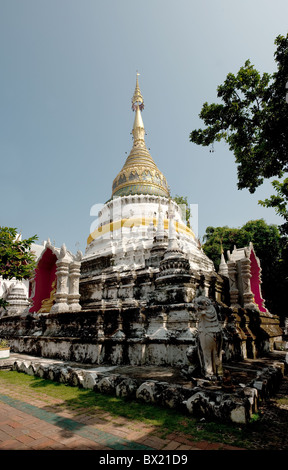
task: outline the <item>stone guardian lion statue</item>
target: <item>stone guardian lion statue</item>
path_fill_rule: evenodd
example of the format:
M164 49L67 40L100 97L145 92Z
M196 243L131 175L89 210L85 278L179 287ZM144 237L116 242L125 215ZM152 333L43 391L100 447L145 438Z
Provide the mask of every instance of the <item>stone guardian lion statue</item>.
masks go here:
M216 310L211 300L205 296L201 295L193 300L198 320L198 339L199 343L198 347L198 351L202 372L205 378L212 379L222 376L222 327L219 321Z

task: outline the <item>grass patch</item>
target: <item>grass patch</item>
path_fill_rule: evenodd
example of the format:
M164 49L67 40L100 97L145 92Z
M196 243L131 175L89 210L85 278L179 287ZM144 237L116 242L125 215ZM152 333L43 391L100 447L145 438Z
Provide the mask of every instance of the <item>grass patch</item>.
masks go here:
M71 386L14 371L0 371L0 383L3 385L7 384L7 392L4 393L9 396L9 390L16 390L21 393L21 400L25 401L25 395L29 396L36 395L45 401L45 397L50 397L63 401L56 408L76 410L81 408L81 412L86 412L97 416L103 420L108 412L111 417L123 417L127 419L144 423L154 428L153 433L157 433L158 436L164 438L171 433L180 433L196 440L207 440L211 442L220 442L242 447L246 447L250 445L245 438L245 427L227 424L200 421L189 415L182 414L177 411L150 404L146 404L133 400L95 393L94 391Z
M278 399L277 398L277 403L280 403L278 404L283 405L287 406L288 404L288 397L283 397Z

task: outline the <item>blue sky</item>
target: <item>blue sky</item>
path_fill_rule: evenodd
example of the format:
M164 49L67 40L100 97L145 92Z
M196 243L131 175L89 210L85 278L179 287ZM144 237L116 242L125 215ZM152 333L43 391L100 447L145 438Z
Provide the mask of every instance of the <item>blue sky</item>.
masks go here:
M131 98L135 89L136 70L140 72L139 82L145 103L143 119L147 134L146 143L154 160L167 179L172 195L186 195L190 204L198 204L198 234L202 237L208 225L239 227L249 220L264 218L267 223L282 223L273 210L261 208L257 202L273 192L269 181L252 195L246 190L237 190L237 170L233 155L223 143L215 145L213 152L189 142L189 132L203 125L198 116L204 101L215 102L217 86L223 82L229 72L236 73L248 58L259 71L275 72L274 52L276 35L287 35L288 0L201 0L147 0L143 2L128 0L0 0L0 64L1 70L0 105L0 178L2 198L0 212L0 225L17 227L25 238L37 234L40 242L48 238L58 246L64 243L73 252L84 250L94 217L90 215L91 206L107 202L111 195L112 181L122 167L132 145L131 133L134 116L131 110Z

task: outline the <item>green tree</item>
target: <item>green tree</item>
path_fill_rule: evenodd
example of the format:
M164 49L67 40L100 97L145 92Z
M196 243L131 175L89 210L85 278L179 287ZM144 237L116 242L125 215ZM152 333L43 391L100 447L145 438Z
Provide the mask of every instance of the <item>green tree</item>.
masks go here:
M277 214L281 216L285 221L280 228L283 234L288 234L288 212L287 208L288 192L288 178L285 178L282 183L277 180L272 181L272 185L276 192L276 195L271 195L270 198L265 199L264 201L260 200L259 204L265 207L270 207L275 208Z
M282 178L288 169L288 110L287 89L286 85L288 80L288 33L286 37L279 35L275 41L277 47L274 56L277 67L276 72L271 75L267 73L260 74L248 59L240 69L237 74L229 73L222 85L218 86L217 95L221 102L210 104L205 102L199 115L207 128L193 130L190 134L190 141L203 146L208 146L218 141L224 140L229 146L235 157L238 175L238 189L246 188L252 193L263 183L264 179L273 177ZM285 219L282 209L283 202L287 203L287 193L283 191L281 200L273 198L273 202L262 201L262 205L276 208ZM273 187L278 184L287 187L287 179L282 183L275 181ZM285 224L284 230L288 228Z
M11 279L15 278L18 280L28 279L32 275L33 271L36 266L36 259L34 254L31 250L31 246L38 238L36 235L27 239L22 240L17 233L18 229L0 226L0 274L3 279ZM6 303L3 299L0 299L0 305L5 307Z
M231 253L235 247L240 248L248 246L251 241L257 255L260 260L262 272L262 293L269 311L278 315L284 314L286 306L286 293L288 285L286 272L288 264L286 237L281 236L280 232L277 226L273 224L269 225L262 219L249 221L240 228L218 227L207 227L203 240L202 248L207 255L214 263L216 270L218 270L221 256L221 249L226 254L228 249Z
M227 250L232 251L235 245L239 247L246 246L248 238L244 236L242 231L238 228L231 228L227 226L221 227L214 227L208 226L203 238L204 243L202 246L202 248L205 253L214 263L216 270L218 270L220 262L222 252L226 253Z

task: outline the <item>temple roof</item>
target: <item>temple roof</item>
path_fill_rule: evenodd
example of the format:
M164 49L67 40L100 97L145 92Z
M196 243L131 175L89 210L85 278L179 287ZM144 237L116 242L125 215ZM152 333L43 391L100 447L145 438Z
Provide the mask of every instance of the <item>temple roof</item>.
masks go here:
M133 145L129 155L123 167L114 180L112 188L112 197L119 196L124 196L136 194L145 194L169 197L169 191L167 181L165 177L160 171L156 165L147 148L145 142L145 130L141 112L144 108L144 101L139 86L137 72L136 81L136 85L132 101L132 110L136 112L132 131L133 137Z

